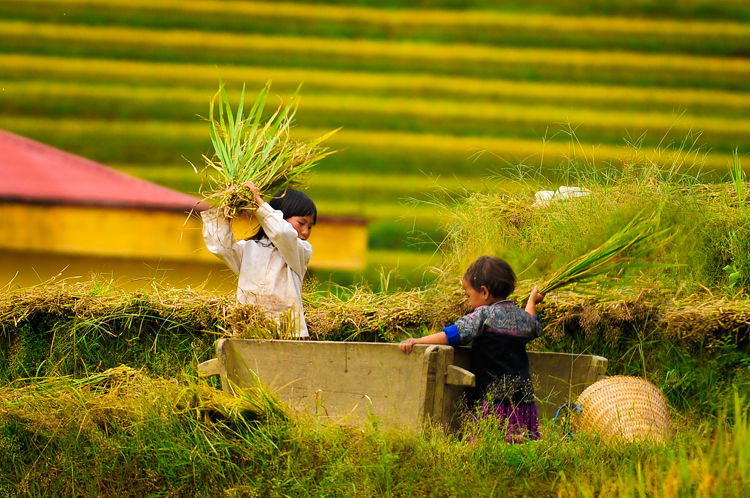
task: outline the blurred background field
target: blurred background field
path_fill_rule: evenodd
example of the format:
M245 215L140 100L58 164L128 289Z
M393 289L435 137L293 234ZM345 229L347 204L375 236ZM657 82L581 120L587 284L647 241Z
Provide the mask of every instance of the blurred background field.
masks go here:
M735 148L743 158L750 145L750 4L744 1L549 1L505 2L469 1L245 2L202 0L5 0L0 5L0 127L190 194L198 194L202 178L189 166L210 150L206 114L220 76L236 96L245 82L253 94L271 79L273 92L283 98L303 83L296 133L311 138L338 126L344 127L328 144L339 151L316 166L308 190L324 215L365 217L369 222L368 278L372 283L395 268L392 285L420 285L430 278L429 265L440 263L437 249L445 234L443 219L432 203L459 199L470 193L512 189L512 180L533 171L541 189L567 183L566 168L572 160L594 166L627 165L635 152L667 167L699 169L724 180ZM358 274L330 273L342 284L357 280Z

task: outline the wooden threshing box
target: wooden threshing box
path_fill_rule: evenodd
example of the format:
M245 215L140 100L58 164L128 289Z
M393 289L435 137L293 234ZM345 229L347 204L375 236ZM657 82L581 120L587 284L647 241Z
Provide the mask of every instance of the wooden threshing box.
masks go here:
M455 426L455 418L461 395L466 387L474 385L474 375L468 369L467 349L433 345L416 345L410 355L402 353L397 344L284 340L220 339L216 344L217 357L199 365L200 376L220 375L223 389L230 393L256 384L255 376L294 409L327 418L330 422L357 425L376 418L387 427L418 429L427 421L447 427ZM561 404L576 397L587 386L603 377L607 360L598 356L529 352L531 367L541 416L551 417Z

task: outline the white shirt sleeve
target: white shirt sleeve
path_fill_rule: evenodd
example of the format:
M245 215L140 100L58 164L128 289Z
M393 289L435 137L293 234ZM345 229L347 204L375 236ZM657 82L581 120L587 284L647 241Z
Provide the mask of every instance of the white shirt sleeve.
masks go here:
M230 220L220 215L218 208L212 208L201 212L201 216L203 221L203 235L208 250L222 259L235 273L239 275L242 261L242 252L231 229Z
M284 260L291 269L301 277L303 277L305 273L312 254L312 247L310 243L299 238L297 232L291 224L284 219L282 211L274 210L267 202L257 209L256 216L268 237L281 254Z

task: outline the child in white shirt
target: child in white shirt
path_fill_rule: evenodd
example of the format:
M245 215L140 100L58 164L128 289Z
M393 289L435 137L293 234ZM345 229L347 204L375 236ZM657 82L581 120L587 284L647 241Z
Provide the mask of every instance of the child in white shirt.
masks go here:
M307 240L317 220L316 206L306 194L289 188L279 193L267 204L261 197L258 188L250 181L243 185L252 191L258 206L255 215L260 225L260 231L249 239L237 241L231 229L230 220L222 216L216 207L202 212L204 238L209 251L221 258L238 276L237 301L241 304L251 304L262 308L270 318L278 319L281 313L292 311L292 315L299 326L299 337L309 337L303 311L301 293L302 281L312 254L312 246Z

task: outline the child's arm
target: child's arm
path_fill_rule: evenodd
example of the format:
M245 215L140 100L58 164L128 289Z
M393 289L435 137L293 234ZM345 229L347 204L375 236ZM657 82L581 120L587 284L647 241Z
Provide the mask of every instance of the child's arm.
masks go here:
M251 181L242 184L251 190L259 207L256 211L256 217L267 235L281 254L284 260L292 270L303 278L312 254L312 247L309 242L299 239L298 233L290 223L283 219L283 214L279 211L275 210L261 198L258 188Z
M535 286L532 291L528 301L525 308L525 311L532 316L536 317L536 305L544 299L544 295L538 292L538 286Z
M241 249L237 243L231 228L230 221L221 215L218 208L211 208L201 212L201 216L203 223L203 236L208 250L225 261L230 268L237 274L239 274L242 260L242 253Z
M471 313L458 319L456 323L450 326L444 327L442 332L438 332L430 335L415 339L406 339L400 343L400 347L403 352L410 353L414 344L428 344L449 345L456 346L469 343L479 334L482 329L481 325L485 319L488 308L487 306L480 306Z
M448 341L446 333L443 331L418 338L410 338L403 341L399 344L401 351L408 354L412 351L413 345L418 344L430 344L447 345Z

